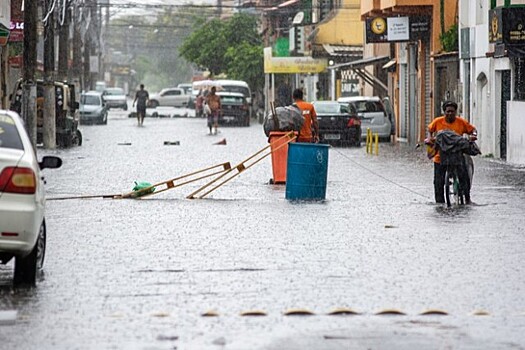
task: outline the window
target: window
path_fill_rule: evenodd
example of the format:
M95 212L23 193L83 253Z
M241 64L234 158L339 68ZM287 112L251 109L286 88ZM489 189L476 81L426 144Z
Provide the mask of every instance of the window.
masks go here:
M14 121L10 116L0 115L0 148L9 148L23 150L23 145L19 134Z
M81 98L81 104L86 105L100 105L100 99L98 96L90 95L82 95Z

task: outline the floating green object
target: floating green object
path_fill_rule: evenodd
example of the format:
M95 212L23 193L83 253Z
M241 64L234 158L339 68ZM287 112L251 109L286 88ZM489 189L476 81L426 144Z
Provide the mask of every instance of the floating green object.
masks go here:
M138 197L148 194L152 193L155 191L155 187L152 187L152 184L148 182L143 182L145 181L140 182L134 181L135 185L131 191L136 192L135 196Z

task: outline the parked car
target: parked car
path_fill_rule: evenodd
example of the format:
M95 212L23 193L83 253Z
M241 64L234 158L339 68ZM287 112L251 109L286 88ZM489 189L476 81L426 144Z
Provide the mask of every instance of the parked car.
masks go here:
M360 96L355 96L351 97L342 97L338 99L338 102L347 103L355 109L361 121L362 138L366 138L367 130L369 128L374 135L376 132L381 140L389 140L392 133L392 125L387 114L384 106L380 98L376 96L372 97Z
M25 129L24 124L18 114L12 111L0 110L0 263L6 264L15 257L14 278L14 284L35 284L37 271L43 268L46 245L45 201L44 180L40 170L47 168L57 168L61 166L62 162L60 158L53 156L46 156L38 163L35 151Z
M103 99L102 94L96 91L91 91L81 94L80 101L80 122L83 124L107 124L108 109Z
M191 83L181 83L177 85L178 88L182 88L184 90L185 94L189 95L189 99L187 107L190 108L194 108L195 106L195 98L193 94L193 84Z
M128 107L126 94L122 88L116 87L106 88L102 94L104 102L105 102L108 110L112 108L121 108L125 111L127 111Z
M149 102L149 107L154 108L161 106L184 107L188 106L190 99L190 94L186 94L184 88L167 88L162 90L158 93L150 95Z
M253 113L253 98L251 90L249 86L245 81L235 80L229 80L226 79L222 80L216 80L215 82L222 87L220 91L227 92L240 93L244 95L249 106L249 116L251 117Z
M245 126L249 126L250 124L249 105L245 97L242 93L228 92L219 91L216 95L219 95L221 99L221 103L222 107L221 114L219 117L219 124L228 124Z
M312 101L316 112L319 125L320 142L333 145L348 146L360 146L361 142L361 122L354 108L345 103L340 103L336 101Z

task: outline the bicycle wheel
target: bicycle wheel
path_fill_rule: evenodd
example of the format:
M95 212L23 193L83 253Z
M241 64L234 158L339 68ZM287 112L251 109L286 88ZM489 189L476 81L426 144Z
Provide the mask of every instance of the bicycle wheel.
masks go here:
M445 198L447 206L449 208L452 204L459 205L460 201L463 203L463 201L461 198L460 187L458 177L454 169L448 168L445 174Z
M453 176L451 172L447 169L445 173L445 198L447 206L448 207L452 206L451 205L451 199L453 200L452 195L453 197Z
M462 194L462 192L460 186L459 179L456 174L454 174L453 181L453 201L456 205L463 204L464 204L464 197Z

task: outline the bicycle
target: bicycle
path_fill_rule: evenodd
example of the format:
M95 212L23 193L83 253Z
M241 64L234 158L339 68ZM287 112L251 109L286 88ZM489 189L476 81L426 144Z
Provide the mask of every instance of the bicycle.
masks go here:
M427 152L430 158L438 151L441 159L441 164L446 167L444 188L445 200L448 208L453 204L458 205L468 204L470 201L470 192L474 168L473 162L471 157L482 153L475 142L475 137L468 139L449 130L442 130L436 134L435 139L425 140L427 147Z
M461 183L459 179L459 171L461 166L466 167L465 163L460 165L447 165L447 169L445 173L445 199L448 208L453 204L458 205L464 205L470 199L466 197L466 193L471 193L470 192L471 186L471 179L467 177L468 192L467 192L462 188ZM465 168L464 171L469 172ZM469 156L465 154L464 156Z

